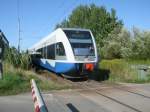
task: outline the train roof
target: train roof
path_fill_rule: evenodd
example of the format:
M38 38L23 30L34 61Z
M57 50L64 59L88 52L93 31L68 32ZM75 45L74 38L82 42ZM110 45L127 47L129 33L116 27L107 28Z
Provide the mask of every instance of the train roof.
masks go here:
M84 31L92 31L90 29L86 29L78 28L60 28L63 30L71 30Z
M92 31L88 29L74 28L57 28L57 29L45 37L41 39L38 43L34 44L30 49L29 47L29 51L32 50L36 49L37 47L45 42L49 39L54 35L56 35L54 34L58 31L69 30L84 31Z

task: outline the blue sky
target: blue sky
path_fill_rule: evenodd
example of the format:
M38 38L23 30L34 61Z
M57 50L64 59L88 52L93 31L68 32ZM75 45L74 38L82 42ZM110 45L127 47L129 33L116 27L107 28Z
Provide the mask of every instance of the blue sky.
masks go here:
M50 33L54 30L56 24L61 22L61 21L69 16L74 8L81 4L86 5L84 4L89 4L94 3L98 6L105 6L109 12L112 7L116 10L118 18L122 20L124 24L127 29L131 30L133 26L137 27L143 30L150 30L150 0L19 0L19 13L21 21L21 49L24 50L30 47L35 43ZM18 43L18 32L17 11L17 0L0 0L0 28L4 33L9 41L11 46L13 46L17 47Z

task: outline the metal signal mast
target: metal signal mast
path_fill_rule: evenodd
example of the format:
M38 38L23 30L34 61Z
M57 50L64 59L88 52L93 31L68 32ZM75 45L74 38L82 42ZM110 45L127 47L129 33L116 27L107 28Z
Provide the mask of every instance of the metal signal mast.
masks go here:
M21 34L20 25L20 21L19 8L19 0L17 0L17 10L18 22L18 51L20 54L20 43L21 39L20 34Z

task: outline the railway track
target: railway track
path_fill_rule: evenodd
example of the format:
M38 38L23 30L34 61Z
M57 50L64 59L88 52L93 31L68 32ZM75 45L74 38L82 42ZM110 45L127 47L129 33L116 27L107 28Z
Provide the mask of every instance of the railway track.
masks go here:
M150 96L145 95L134 90L133 89L123 85L119 84L120 85L116 84L111 85L109 84L103 84L96 81L90 80L91 81L78 82L74 82L67 80L67 82L72 84L76 86L78 86L83 89L86 90L84 89L88 90L92 90L96 89L94 90L108 89L117 89L123 91L128 92L132 94L133 94L146 98L150 99ZM93 83L90 83L91 82Z
M107 95L106 95L99 90L100 89L96 89L93 91L100 95L108 99L120 104L124 106L133 110L137 112L143 112L131 106L120 101L111 97ZM87 90L88 88L89 87L84 85L84 89L86 87ZM93 90L93 89L92 88L92 90Z
M117 89L131 93L142 97L150 99L150 96L144 95L144 94L133 91L134 90L123 89L119 87L115 87L113 88Z
M74 81L76 82L66 79L67 78L57 76L55 73L50 73L53 78L53 80L62 81L64 81L72 85L76 88L83 90L87 90L102 89L108 89L112 88L127 92L143 97L150 99L150 96L145 95L141 93L134 91L136 90L131 90L131 88L124 86L120 84L119 85L113 84L113 85L102 83L96 82L98 81L91 80L83 81L85 80L79 81ZM44 77L51 79L51 77L50 77L48 72L45 71L44 73Z
M79 87L80 87L79 92L83 90L87 91L86 90L90 91L89 90L98 94L99 95L100 95L112 101L117 103L130 109L136 112L143 112L143 111L132 106L117 99L103 93L102 91L105 89L116 89L130 93L135 95L149 99L150 99L150 96L147 96L143 94L136 92L132 90L128 90L127 88L123 88L126 86L118 85L113 85L99 84L99 82L93 81L94 80L79 82L74 82L67 80L67 82ZM102 86L100 87L96 87L99 86ZM93 84L95 85L93 86L92 84ZM95 87L94 86L97 86Z
M102 96L111 100L124 106L133 110L137 112L142 112L142 111L135 108L129 105L118 100L111 97L107 95L105 95L98 90L95 90L96 93Z
M99 95L103 97L107 98L107 99L117 103L136 112L143 112L142 110L127 103L119 100L119 99L113 97L107 94L106 95L104 91L103 93L103 91L111 89L115 89L116 91L119 90L123 92L125 92L138 96L142 98L145 98L150 100L150 96L140 93L134 90L129 87L122 85L112 84L112 85L104 83L100 83L96 81L91 80L83 81L77 81L79 82L75 81L75 82L69 80L62 77L58 77L56 78L55 76L56 80L62 80L72 85L74 85L72 86L76 89L74 90L80 93L82 91L90 91L94 92ZM53 74L55 75L54 72Z

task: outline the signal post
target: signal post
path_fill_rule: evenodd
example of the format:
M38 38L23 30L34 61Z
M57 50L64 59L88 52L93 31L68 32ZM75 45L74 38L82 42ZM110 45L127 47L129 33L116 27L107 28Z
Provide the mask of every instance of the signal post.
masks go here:
M9 42L1 30L0 31L0 79L2 79L3 69L3 64L2 66L3 59L4 49L9 47Z
M0 79L2 79L3 70L2 61L2 48L0 46Z

